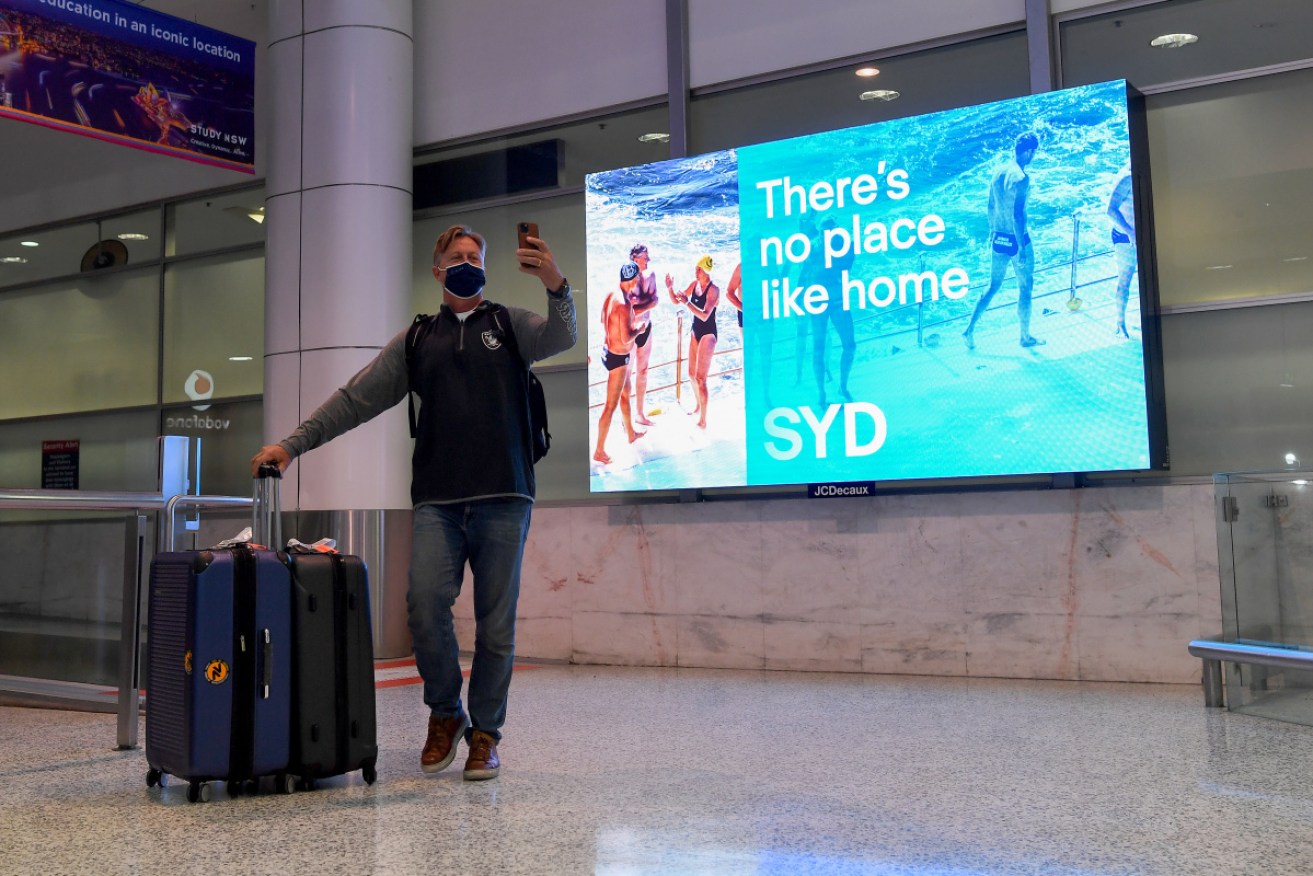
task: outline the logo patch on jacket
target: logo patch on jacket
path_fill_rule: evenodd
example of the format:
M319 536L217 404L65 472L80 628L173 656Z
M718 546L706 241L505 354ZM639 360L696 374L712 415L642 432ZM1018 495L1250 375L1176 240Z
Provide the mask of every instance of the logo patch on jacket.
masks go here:
M481 336L484 344L487 349L492 350L500 349L503 344L500 331L496 329L491 329L482 332Z

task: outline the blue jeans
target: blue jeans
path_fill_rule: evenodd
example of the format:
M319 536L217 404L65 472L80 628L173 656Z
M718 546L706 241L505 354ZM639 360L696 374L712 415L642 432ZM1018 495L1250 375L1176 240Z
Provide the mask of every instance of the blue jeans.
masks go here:
M532 503L521 498L420 506L414 510L413 539L407 603L417 669L424 683L424 701L433 715L444 718L460 714L462 678L452 608L461 588L467 561L473 574L476 635L468 698L471 728L485 732L498 739L504 722L514 654L514 632L523 550L530 522Z

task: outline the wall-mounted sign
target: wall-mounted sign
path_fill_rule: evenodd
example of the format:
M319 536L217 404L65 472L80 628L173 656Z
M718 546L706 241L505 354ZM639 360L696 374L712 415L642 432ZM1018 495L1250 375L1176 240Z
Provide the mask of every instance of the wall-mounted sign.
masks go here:
M254 173L254 43L121 0L0 0L0 115L248 173Z
M53 440L42 442L42 470L41 489L79 489L80 440Z

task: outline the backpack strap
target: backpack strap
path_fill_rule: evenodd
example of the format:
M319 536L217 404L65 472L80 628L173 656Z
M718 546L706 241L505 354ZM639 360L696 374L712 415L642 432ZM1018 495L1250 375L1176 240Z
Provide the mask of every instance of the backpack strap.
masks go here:
M509 324L510 318L509 311L504 305L496 304L493 313L493 318L506 343L514 354L520 358L526 373L526 396L532 445L532 459L535 464L547 453L550 447L551 436L548 430L545 391L539 379L528 362L521 358L517 340L512 327L509 331L503 328L500 317L505 315Z
M407 333L404 350L409 389L408 394L408 407L410 435L413 440L417 435L417 414L415 402L415 381L416 351L419 343L431 328L433 321L436 317L426 314L418 314L414 319L410 328Z

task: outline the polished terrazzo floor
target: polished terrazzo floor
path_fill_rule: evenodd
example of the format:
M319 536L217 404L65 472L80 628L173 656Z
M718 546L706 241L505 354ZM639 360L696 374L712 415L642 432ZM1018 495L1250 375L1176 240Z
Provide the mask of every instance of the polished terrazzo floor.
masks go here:
M379 783L368 787L357 777L327 781L318 791L187 803L184 784L147 790L141 751L115 752L113 716L19 708L0 710L0 873L67 874L847 874L1263 874L1313 874L1313 729L1205 708L1197 687L963 680L723 671L531 666L516 671L499 780L463 783L459 764L433 777L417 769L425 722L417 686L403 684L381 688Z

